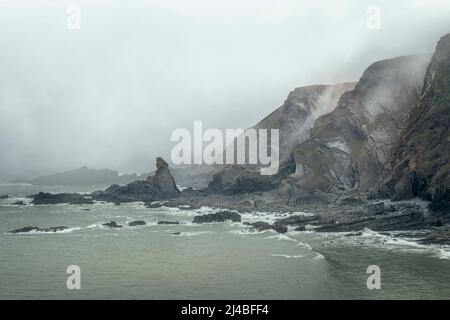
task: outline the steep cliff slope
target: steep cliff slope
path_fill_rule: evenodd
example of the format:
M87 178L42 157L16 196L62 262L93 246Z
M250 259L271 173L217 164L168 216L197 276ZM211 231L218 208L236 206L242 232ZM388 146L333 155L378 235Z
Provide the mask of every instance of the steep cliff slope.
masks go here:
M364 73L354 90L344 93L340 99L337 107L334 111L319 118L311 131L311 138L299 145L294 151L296 171L289 181L300 188L306 190L317 190L328 193L339 193L351 190L358 191L367 191L378 183L381 177L391 171L391 163L394 149L399 141L402 121L419 99L428 63L430 59L429 55L401 57L377 62L371 65Z
M266 191L272 189L278 185L285 177L294 172L295 166L293 162L292 153L295 146L309 138L310 131L316 119L322 115L330 112L335 108L340 97L343 93L354 88L355 83L343 83L334 85L320 85L297 88L290 93L283 105L270 114L252 128L257 129L279 129L279 143L280 169L277 175L271 176L261 176L259 170L259 166L229 165L218 167L218 172L213 176L213 180L208 187L211 192L236 193L262 191ZM230 152L229 149L225 152Z
M450 74L450 34L446 34L439 42L428 69L422 94L418 105L409 112L404 131L402 133L399 145L392 160L393 172L380 187L378 191L383 196L391 197L395 199L407 199L419 196L432 202L431 209L446 212L450 217Z

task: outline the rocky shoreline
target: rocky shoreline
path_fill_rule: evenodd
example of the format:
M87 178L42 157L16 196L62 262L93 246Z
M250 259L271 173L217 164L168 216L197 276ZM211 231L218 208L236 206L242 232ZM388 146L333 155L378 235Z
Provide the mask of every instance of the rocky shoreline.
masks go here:
M428 203L420 200L410 201L371 200L367 199L367 195L355 195L344 197L332 203L325 204L320 202L293 205L289 205L288 198L278 198L278 202L268 202L266 193L261 193L238 195L205 194L205 190L187 190L180 192L179 196L163 200L142 201L146 199L132 198L136 201L144 202L148 208L169 207L184 210L194 210L203 207L217 208L218 212L195 216L192 223L200 223L223 222L227 220L234 222L241 222L241 214L251 212L266 212L283 214L283 218L276 219L272 224L264 221L243 222L255 230L273 230L279 233L285 233L289 231L340 232L358 237L365 228L382 233L393 231L417 231L417 235L413 232L401 233L395 236L407 238L417 238L419 244L450 245L450 230L448 226L448 217L436 215L428 209ZM92 204L96 201L105 201L95 199L95 193L90 195L74 194L55 194L43 197L41 193L35 196L32 203L36 205L62 203L78 205L85 204ZM35 231L60 231L60 229L31 227L26 227L21 229L10 231L13 233ZM122 228L114 220L103 224L112 228ZM145 221L131 221L127 226L134 226L145 225ZM158 221L159 225L179 224L179 221ZM115 199L111 199L111 203L119 204Z

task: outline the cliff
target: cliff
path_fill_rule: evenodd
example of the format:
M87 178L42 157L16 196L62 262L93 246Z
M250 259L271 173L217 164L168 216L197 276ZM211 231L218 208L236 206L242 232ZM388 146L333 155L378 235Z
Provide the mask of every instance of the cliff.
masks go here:
M419 100L426 71L431 56L425 55L401 57L377 62L373 64L366 70L353 90L343 94L335 110L317 119L311 133L311 138L295 147L294 153L296 165L296 173L289 178L297 188L309 190L316 190L322 192L336 194L352 191L367 191L378 183L382 177L390 172L395 147L400 140L402 122L408 113Z
M384 197L388 197L398 200L409 199L417 196L430 201L433 210L448 214L450 210L450 34L446 34L439 42L429 65L425 79L423 90L419 102L409 113L391 164L393 168L392 172L378 188L378 194Z

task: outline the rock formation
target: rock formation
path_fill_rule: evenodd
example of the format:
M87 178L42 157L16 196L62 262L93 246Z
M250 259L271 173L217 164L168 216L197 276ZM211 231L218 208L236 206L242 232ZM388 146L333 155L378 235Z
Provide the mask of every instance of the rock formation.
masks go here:
M340 99L337 108L328 114L318 118L311 132L311 138L299 145L294 152L296 167L296 172L291 178L298 188L309 191L314 190L327 193L336 194L348 191L365 192L377 184L382 176L391 171L391 163L396 144L400 141L401 125L403 120L407 114L419 100L423 80L430 57L421 55L403 57L377 62L371 65L364 73L354 90L344 93Z
M279 144L280 164L279 171L276 175L270 176L262 176L259 171L259 166L245 165L229 165L218 167L218 171L213 175L213 179L208 186L208 192L229 194L246 193L271 190L278 186L282 180L295 171L295 166L292 154L293 149L300 143L308 139L310 134L310 130L318 117L322 115L330 112L336 107L339 97L346 91L353 89L355 83L344 83L333 85L320 85L296 88L288 96L283 105L270 114L252 128L257 129L279 129Z
M450 220L450 159L450 34L446 34L439 42L428 69L419 103L411 110L407 118L405 127L401 134L399 143L391 163L393 168L392 172L383 183L379 186L378 191L381 196L388 197L398 200L409 199L419 196L424 199L432 201L431 206L433 210L443 212Z
M115 203L141 201L145 202L149 202L158 200L162 200L179 196L180 192L171 174L166 161L158 156L156 163L157 170L153 176L149 176L146 181L142 180L135 181L124 186L113 185L103 191L99 191L92 193L93 198L97 200L113 202Z

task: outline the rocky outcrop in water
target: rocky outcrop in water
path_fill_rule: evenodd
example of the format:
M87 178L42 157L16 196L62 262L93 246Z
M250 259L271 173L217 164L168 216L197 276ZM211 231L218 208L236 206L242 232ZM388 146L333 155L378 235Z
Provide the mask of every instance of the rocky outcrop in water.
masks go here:
M229 220L235 222L239 222L241 221L241 217L238 213L229 211L220 211L220 212L203 215L198 216L194 216L193 223L206 223L219 222L223 222Z
M180 192L172 176L166 161L159 157L157 157L156 164L157 169L154 176L149 176L146 181L142 180L135 181L124 186L113 185L103 191L98 191L91 194L95 200L112 202L116 203L142 201L145 202L149 202L171 198L178 197Z
M39 232L57 232L62 231L68 229L68 227L64 226L50 227L44 228L40 228L36 226L28 226L30 227L25 227L13 230L8 232L9 233L20 233Z
M117 222L115 221L112 221L105 223L102 225L108 227L113 228L121 228L124 226L117 224Z
M60 204L64 203L71 204L94 204L92 197L84 195L71 193L63 193L55 194L40 192L33 197L32 203L36 205L47 204Z
M132 221L128 223L128 226L139 226L146 225L146 222L144 221L139 220L135 221Z
M158 221L157 224L160 225L176 225L181 224L177 221Z

